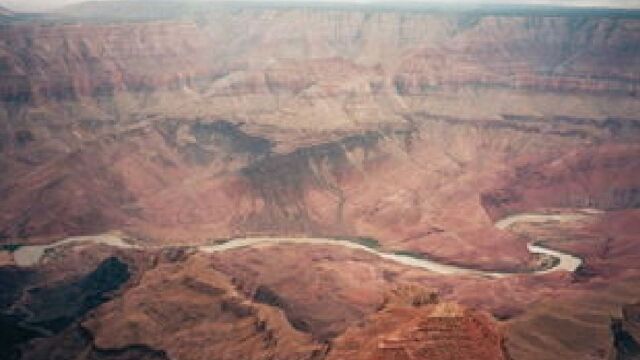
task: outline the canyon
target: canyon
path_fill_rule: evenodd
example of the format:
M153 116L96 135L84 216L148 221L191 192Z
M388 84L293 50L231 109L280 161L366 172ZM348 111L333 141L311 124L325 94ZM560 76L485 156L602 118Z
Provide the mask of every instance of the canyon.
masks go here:
M0 12L0 324L9 359L443 359L633 359L638 353L636 309L640 294L640 12L632 10L502 7L447 9L406 5L375 5L160 2L153 5L127 0L76 4L44 15Z

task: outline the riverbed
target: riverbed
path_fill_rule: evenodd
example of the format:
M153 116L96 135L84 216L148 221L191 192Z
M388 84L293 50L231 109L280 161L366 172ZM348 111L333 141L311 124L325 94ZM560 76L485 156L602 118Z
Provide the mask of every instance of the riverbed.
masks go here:
M222 252L245 247L261 247L282 244L319 245L339 246L366 252L387 260L393 261L400 264L446 275L473 275L493 277L502 277L522 273L517 273L486 271L447 264L426 258L422 258L409 255L386 252L351 241L328 238L308 237L299 238L289 237L249 237L233 239L220 244L210 245L199 245L193 246L196 250L208 253ZM113 234L100 234L102 235L70 237L48 245L21 246L12 253L15 264L24 267L37 265L45 255L47 251L63 246L70 246L82 243L101 244L120 248L133 249L155 249L166 247L186 246L182 244L177 244L160 246L131 244L125 241L120 236ZM533 254L539 254L553 257L557 260L552 267L533 271L528 274L543 274L555 271L564 271L573 272L582 264L582 260L576 256L556 250L531 242L527 246L528 251ZM495 227L505 230L518 223L538 223L552 221L575 221L591 215L586 211L573 214L520 214L511 216L496 222Z

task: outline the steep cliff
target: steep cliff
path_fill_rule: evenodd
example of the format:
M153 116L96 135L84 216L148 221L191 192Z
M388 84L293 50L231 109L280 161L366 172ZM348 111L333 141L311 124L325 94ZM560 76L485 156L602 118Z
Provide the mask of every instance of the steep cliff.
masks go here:
M611 330L609 314L638 293L640 178L640 100L640 17L637 12L583 10L451 11L401 6L308 6L158 2L152 11L144 1L86 3L57 13L28 18L17 16L0 26L0 232L2 287L2 309L34 309L34 317L59 328L40 339L8 318L25 358L48 357L106 359L149 359L218 357L224 359L384 359L388 358L507 359L507 351L519 359L605 358L613 329L617 351L626 352L631 321L616 322ZM522 272L508 277L443 276L344 247L282 244L204 255L183 247L159 250L161 244L200 244L250 236L321 236L365 243L390 253L400 253L473 268ZM42 265L23 271L16 268L9 250L22 244L45 244L70 235L93 234L115 230L150 248L134 250L87 244L56 249ZM540 263L526 248L532 240L580 257L583 262L577 273L527 274ZM494 225L505 216L525 213L586 214L575 222L523 224L505 230ZM82 280L108 258L107 268L122 269L122 260L130 277L103 291L90 285L104 273ZM66 312L57 304L74 293L73 308ZM498 326L485 311L505 321Z
M482 314L474 313L455 304L444 303L420 308L391 308L380 312L369 319L369 324L346 333L339 339L327 359L373 359L377 360L392 359L457 359L464 360L479 359L496 360L508 358L502 347L501 337L491 320Z
M545 91L606 93L635 96L640 79L637 74L640 55L634 45L639 40L638 21L634 18L569 15L553 17L480 15L463 13L441 14L351 9L301 9L221 6L205 11L192 20L189 11L176 10L173 18L115 25L74 17L71 24L36 26L18 25L2 29L3 99L7 101L36 101L40 99L61 99L110 94L116 91L147 92L154 89L188 89L209 96L249 95L291 98L295 95L306 97L354 97L361 101L378 96L423 96L443 88L506 88ZM126 2L118 8L126 9Z
M612 352L610 358L612 360L630 360L640 358L640 346L638 328L638 322L640 321L639 308L638 304L624 306L622 310L622 318L612 320L611 329L613 340Z

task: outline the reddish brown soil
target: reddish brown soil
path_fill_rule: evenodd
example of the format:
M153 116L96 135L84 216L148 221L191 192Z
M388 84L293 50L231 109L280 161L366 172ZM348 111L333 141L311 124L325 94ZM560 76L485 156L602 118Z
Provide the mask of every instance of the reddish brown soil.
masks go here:
M437 359L464 360L479 359L494 360L507 359L502 346L502 339L493 322L487 315L475 313L450 303L413 308L409 307L385 309L370 318L362 328L353 328L337 339L327 359L361 359L373 360L396 359Z
M276 246L206 255L179 249L129 251L90 246L60 250L38 269L17 269L2 252L0 272L8 282L1 310L26 306L39 295L22 297L23 287L64 288L112 257L128 265L132 277L94 309L71 320L73 324L55 334L19 345L26 358L37 359L52 354L61 358L222 359L370 359L405 358L454 359L502 359L508 354L518 360L603 359L613 355L611 315L640 298L640 182L639 21L630 16L485 16L345 10L260 9L251 8L198 13L197 21L186 17L147 21L77 20L42 22L16 21L0 26L0 245L49 243L63 237L118 229L146 245L191 244L250 235L319 236L377 241L382 251L401 251L474 268L519 271L523 274L499 279L439 275L385 261L366 253L337 247ZM575 273L527 274L536 264L525 245L533 239L584 258L584 265ZM526 212L572 212L595 207L603 212L578 222L518 225L506 232L493 225L504 216ZM445 305L392 302L398 287L435 292ZM433 333L439 325L446 327L442 340ZM498 326L485 313L503 321Z

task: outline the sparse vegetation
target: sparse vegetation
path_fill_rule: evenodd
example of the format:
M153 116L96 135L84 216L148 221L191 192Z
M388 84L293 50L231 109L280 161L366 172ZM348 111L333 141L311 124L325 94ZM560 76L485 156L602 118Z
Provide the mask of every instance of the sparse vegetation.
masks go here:
M14 252L24 245L20 244L2 244L4 245L0 245L0 251L5 251Z
M369 237L366 237L359 236L355 237L332 237L336 240L347 241L355 243L372 249L379 249L380 247L379 241L373 238Z
M396 255L405 256L423 260L425 258L423 254L415 251L407 250L401 250L397 251L392 252Z

